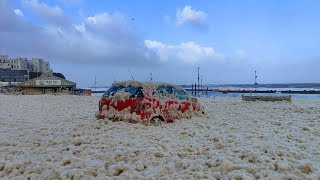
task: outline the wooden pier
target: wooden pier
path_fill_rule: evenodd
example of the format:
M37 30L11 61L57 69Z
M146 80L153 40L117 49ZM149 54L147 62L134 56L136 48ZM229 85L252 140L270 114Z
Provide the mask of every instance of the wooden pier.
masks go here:
M291 96L242 96L242 100L247 101L273 101L271 102L278 101L286 101L291 102Z
M289 94L320 94L320 90L305 90L297 91L285 90L281 91L273 90L239 90L221 89L196 89L197 92L217 92L225 94L232 93L247 93L245 94L252 93L265 93L263 94L270 93ZM185 90L189 92L192 92L192 95L195 90L194 89L186 88Z
M287 94L320 94L320 90L306 90L296 91L286 90L282 91L270 90L239 90L221 89L211 89L207 88L203 89L195 89L185 88L186 91L191 92L191 94L194 94L194 91L201 92L207 92L205 93L212 92L217 92L225 94L232 93L240 93L247 94L251 93L262 94L272 93ZM106 91L91 91L91 93L103 93Z

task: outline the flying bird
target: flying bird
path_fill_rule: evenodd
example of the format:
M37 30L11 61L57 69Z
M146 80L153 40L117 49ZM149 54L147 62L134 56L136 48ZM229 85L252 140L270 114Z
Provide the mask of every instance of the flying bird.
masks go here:
M135 20L135 18L130 19L133 20Z

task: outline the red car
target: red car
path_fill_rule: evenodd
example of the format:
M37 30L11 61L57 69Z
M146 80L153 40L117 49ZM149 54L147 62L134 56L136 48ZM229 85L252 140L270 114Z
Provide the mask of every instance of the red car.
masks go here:
M126 81L122 82L113 83L112 87L104 93L99 102L99 110L96 114L97 119L103 119L107 118L113 121L126 121L132 123L138 123L158 125L162 123L172 123L175 119L186 118L190 118L194 115L200 115L204 114L203 106L200 105L197 99L190 96L185 90L178 86L165 83L144 83L136 81Z

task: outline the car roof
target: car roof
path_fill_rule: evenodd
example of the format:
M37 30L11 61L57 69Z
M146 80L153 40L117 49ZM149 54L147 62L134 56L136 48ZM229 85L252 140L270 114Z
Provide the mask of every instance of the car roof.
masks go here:
M184 89L179 86L172 84L164 82L153 82L147 81L149 82L143 82L130 80L128 81L115 82L111 85L114 86L133 87L143 87L145 89L155 90L160 86L171 86L177 89L180 89L186 92Z

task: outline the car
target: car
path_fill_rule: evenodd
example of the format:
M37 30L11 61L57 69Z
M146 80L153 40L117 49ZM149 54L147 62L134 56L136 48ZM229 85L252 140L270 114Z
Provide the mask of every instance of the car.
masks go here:
M195 115L200 116L204 114L204 109L197 99L189 95L189 93L179 86L167 83L130 81L125 81L121 82L116 82L112 84L112 87L107 90L102 96L99 102L99 109L96 115L97 119L109 119L113 121L124 121L132 123L140 123L148 125L159 125L165 123L172 123L174 120L184 118L190 118Z

